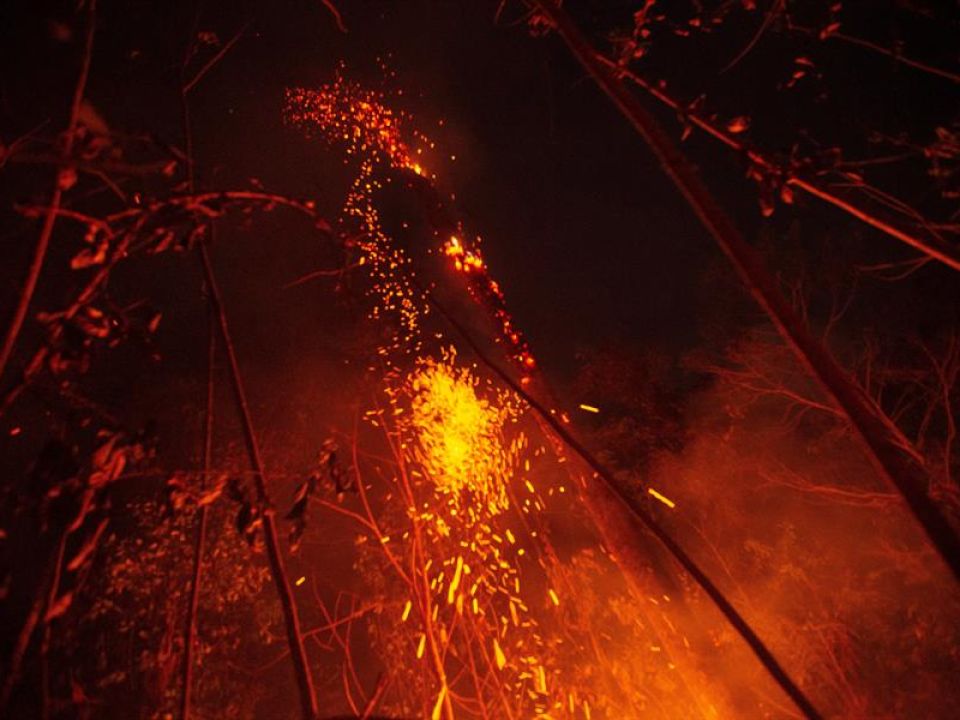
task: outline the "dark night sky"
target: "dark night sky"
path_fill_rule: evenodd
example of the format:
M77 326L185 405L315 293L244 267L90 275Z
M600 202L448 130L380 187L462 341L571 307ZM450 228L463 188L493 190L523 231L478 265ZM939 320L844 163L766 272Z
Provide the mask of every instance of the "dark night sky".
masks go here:
M193 100L201 178L210 188L244 184L251 175L291 195L314 195L335 215L343 179L329 169L336 161L282 125L282 92L289 86L315 86L330 80L338 61L345 61L348 74L372 86L383 82L375 57L386 57L420 126L459 160L439 168L444 189L457 193L457 210L485 241L485 253L519 321L550 368L565 374L578 347L613 341L676 352L697 343L697 319L718 300L714 286L704 284L705 271L724 262L638 138L554 37L532 38L512 5L496 25L493 2L339 2L349 33L341 34L320 1L294 0L282 3L206 3L197 30L213 30L224 41L247 24L243 38L197 89ZM817 107L803 91L786 95L772 90L784 69L769 59L782 53L781 35L763 42L730 73L717 73L718 60L734 56L756 29L753 19L721 38L673 47L668 39L649 63L654 75L663 74L684 98L706 90L714 107L726 116L755 109L756 137L761 146L782 152L798 128L834 128L832 142L863 136L863 127L927 126L948 115L955 104L939 82L903 72L844 51L826 55L823 61L844 91ZM175 68L194 17L194 3L135 2L102 2L89 98L114 127L129 131L148 129L175 144L180 143ZM19 3L9 16L3 85L5 139L53 114L73 79L76 45L50 40L49 19L69 16L63 5ZM685 146L748 237L755 238L761 225L784 230L799 216L802 232L849 231L849 221L808 203L796 210L783 207L770 223L760 220L754 187L744 177L739 159L696 135ZM635 3L570 3L585 28L609 28L627 23ZM277 278L297 273L303 257L288 259L276 252ZM883 33L890 11L871 13L868 30ZM904 255L885 237L874 244L882 257ZM675 119L657 110L671 133L678 133ZM926 28L932 47L947 47ZM37 98L37 86L50 90ZM12 299L13 284L2 295Z

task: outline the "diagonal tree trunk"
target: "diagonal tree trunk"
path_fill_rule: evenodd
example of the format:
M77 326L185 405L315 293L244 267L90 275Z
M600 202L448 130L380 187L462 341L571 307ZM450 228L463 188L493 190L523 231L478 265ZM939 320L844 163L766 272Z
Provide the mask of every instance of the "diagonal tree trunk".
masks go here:
M299 691L302 716L305 720L316 720L319 712L306 652L297 608L290 583L286 573L276 525L275 512L271 505L267 489L263 462L248 405L241 375L222 300L205 243L201 239L199 248L211 309L217 321L219 333L228 362L229 372L236 402L242 425L247 453L253 473L254 484L261 512L268 562L281 604L287 636Z
M642 583L648 564L638 551L639 536L636 525L640 524L653 534L671 555L706 593L775 681L793 701L807 720L819 720L821 715L748 623L700 567L659 523L624 491L611 472L571 434L558 417L504 370L492 361L461 324L455 320L433 296L427 297L440 316L457 331L479 360L528 404L551 436L570 449L585 465L588 471L582 474L576 486L590 513L633 590L642 590Z
M748 244L716 201L693 167L635 96L603 62L568 14L551 0L530 0L530 4L551 22L572 53L630 122L655 154L665 173L669 176L704 226L733 265L756 302L761 306L801 363L819 384L849 423L878 471L898 490L929 539L956 578L960 580L960 539L940 509L927 493L931 480L925 468L905 450L899 440L901 434L892 422L847 375L820 341L816 339L780 292L756 251Z

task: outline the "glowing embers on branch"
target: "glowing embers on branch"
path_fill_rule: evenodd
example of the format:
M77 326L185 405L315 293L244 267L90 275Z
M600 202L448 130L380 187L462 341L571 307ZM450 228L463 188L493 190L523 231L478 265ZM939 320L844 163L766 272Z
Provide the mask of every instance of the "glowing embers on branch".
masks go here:
M515 423L520 413L518 400L510 393L496 390L488 384L483 384L468 368L456 366L456 353L450 349L441 361L431 359L421 360L416 371L408 382L410 413L405 420L416 440L415 460L440 492L447 495L453 510L475 512L478 503L493 515L508 507L507 485L519 463L519 456L526 443L526 437L519 431L511 442L506 439L507 425Z
M443 206L445 202L434 184L437 176L424 169L420 159L423 152L435 147L430 139L413 128L410 117L389 107L383 94L367 90L347 80L340 71L333 82L316 90L292 89L287 92L285 118L310 136L317 136L329 143L345 145L347 156L358 158L357 172L343 210L344 217L357 225L358 236L355 242L370 273L379 302L371 314L377 319L387 312L398 315L404 332L389 350L420 351L420 319L427 309L426 299L418 288L411 259L384 230L375 197L382 187L389 170L413 173L421 178L433 204ZM525 383L537 365L525 337L512 320L499 285L491 276L479 248L479 238L468 245L459 237L436 228L443 241L437 250L452 261L452 268L465 279L469 292L496 324L499 340L521 372Z
M452 235L444 244L442 253L453 261L454 269L465 277L471 295L488 313L498 325L499 341L507 346L511 358L519 367L522 373L521 382L528 382L530 374L536 367L536 362L524 335L515 325L507 309L505 298L498 283L490 276L488 268L480 253L479 244L480 238L468 248L458 236Z
M338 73L335 81L316 90L291 89L286 92L285 119L311 136L318 136L329 143L345 145L347 157L357 157L357 171L343 209L344 218L356 226L357 235L353 241L369 271L378 301L372 312L374 319L388 313L397 315L404 332L397 340L393 350L416 351L419 347L419 319L426 309L425 299L412 281L415 274L409 257L384 231L375 199L376 192L382 188L386 169L404 169L422 176L424 170L404 142L401 132L403 116L385 105L381 94L363 89ZM412 136L423 144L429 144L429 140L412 131Z

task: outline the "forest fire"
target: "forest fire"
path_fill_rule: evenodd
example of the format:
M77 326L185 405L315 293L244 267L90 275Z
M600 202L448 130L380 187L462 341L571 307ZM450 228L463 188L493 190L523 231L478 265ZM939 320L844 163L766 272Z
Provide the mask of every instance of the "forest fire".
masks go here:
M506 489L518 464L517 450L524 443L522 434L515 440L513 452L505 448L504 425L517 420L519 402L503 394L492 402L478 397L476 387L479 381L467 368L456 369L453 364L456 354L450 351L445 362L423 361L409 383L412 396L410 422L416 436L419 449L417 456L418 463L443 493L450 495L452 504L462 512L469 512L478 506L485 506L491 515L497 514L508 506Z
M225 10L198 4L189 22L149 7L137 19L121 4L92 0L56 12L19 0L0 12L0 27L24 27L0 52L23 68L5 79L0 114L0 212L10 247L0 308L0 647L0 719L357 720L744 720L952 718L960 696L952 671L960 661L960 317L957 306L960 99L943 92L960 83L950 40L960 18L910 4L699 2L687 7L641 0L620 14L587 3L528 0L481 9L459 4L337 7ZM728 174L730 151L746 170Z

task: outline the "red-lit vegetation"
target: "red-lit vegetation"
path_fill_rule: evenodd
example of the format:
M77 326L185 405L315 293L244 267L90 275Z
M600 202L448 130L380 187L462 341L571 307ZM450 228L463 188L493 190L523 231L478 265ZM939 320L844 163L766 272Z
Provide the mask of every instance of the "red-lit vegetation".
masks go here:
M956 71L845 29L842 3L697 2L680 11L648 0L624 14L586 13L546 0L492 6L498 20L519 19L536 42L562 42L648 145L723 256L698 273L697 343L662 351L622 339L582 349L574 379L547 381L544 359L510 310L510 296L533 290L502 287L472 220L462 219L444 171L455 151L419 128L416 104L379 60L387 90L373 90L338 63L317 86L283 87L271 109L282 142L331 166L321 193L247 179L224 158L206 167L197 95L250 31L246 24L226 43L196 23L177 66L176 108L154 128L115 129L96 106L97 33L119 31L94 0L85 0L73 24L50 24L52 38L76 38L79 61L67 114L0 143L3 213L24 245L0 355L3 447L1 717L286 718L947 718L960 699L953 676L960 659L958 394L959 384L956 98L928 112L931 122L860 138L845 126L829 138L789 126L770 136L757 126L777 116L758 92L708 98L691 78L663 79L657 53L736 47L715 85L759 54L784 73L772 91L796 104L826 102L830 61L817 58L841 47L863 51L956 91ZM746 167L745 192L764 218L759 241L749 243L682 151L688 139L726 146ZM829 230L801 238L806 201L830 205ZM922 210L894 197L898 171L927 189ZM674 133L640 99L650 96L680 121ZM934 11L906 2L907 25ZM843 157L846 143L872 152L862 161ZM323 2L339 31L351 18ZM295 259L294 244L308 246L310 267ZM810 126L835 128L812 110Z

